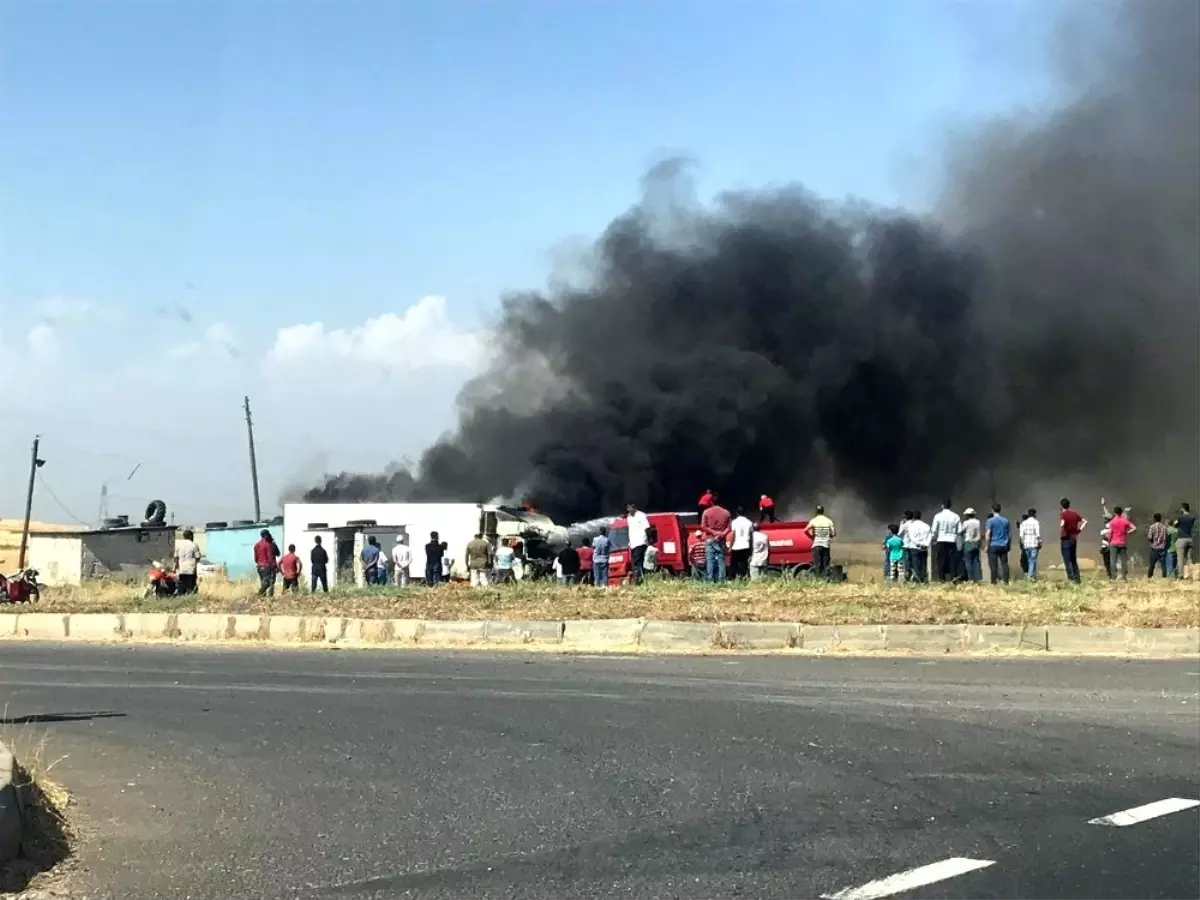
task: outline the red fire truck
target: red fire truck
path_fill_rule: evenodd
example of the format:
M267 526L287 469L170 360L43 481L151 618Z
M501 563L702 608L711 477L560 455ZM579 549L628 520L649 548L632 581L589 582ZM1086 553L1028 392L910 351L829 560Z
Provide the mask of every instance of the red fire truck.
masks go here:
M658 552L656 570L671 576L687 576L691 574L691 567L688 561L688 546L699 526L699 515L694 512L662 512L647 514ZM812 566L812 540L805 532L807 521L767 522L755 526L768 535L769 544L768 571L796 575ZM626 521L622 516L610 524L609 536L614 548L610 555L609 584L622 582L628 574L629 558L628 530ZM728 566L730 553L727 549L726 560Z

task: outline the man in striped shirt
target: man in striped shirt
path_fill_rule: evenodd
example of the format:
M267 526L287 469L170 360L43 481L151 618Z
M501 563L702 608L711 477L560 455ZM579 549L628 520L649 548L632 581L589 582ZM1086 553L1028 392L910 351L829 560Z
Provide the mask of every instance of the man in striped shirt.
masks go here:
M1037 581L1037 575L1038 557L1042 544L1040 524L1036 517L1036 510L1031 507L1019 527L1019 536L1022 552L1027 564L1026 574L1029 581Z
M1147 537L1150 554L1147 578L1153 577L1156 567L1160 567L1164 578L1167 576L1166 565L1166 555L1168 536L1167 528L1163 522L1161 513L1153 513L1153 523L1147 528Z

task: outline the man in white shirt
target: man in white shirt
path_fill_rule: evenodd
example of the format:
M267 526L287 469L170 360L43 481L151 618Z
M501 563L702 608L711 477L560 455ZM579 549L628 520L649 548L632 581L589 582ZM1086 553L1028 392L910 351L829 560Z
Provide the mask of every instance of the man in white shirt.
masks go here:
M1031 508L1019 527L1019 536L1022 552L1025 557L1027 565L1027 578L1031 581L1036 581L1039 552L1042 545L1040 524L1036 517L1036 510Z
M393 561L395 573L395 585L403 587L409 586L409 569L412 559L412 553L403 535L398 535L391 555Z
M751 543L750 570L750 579L753 581L761 578L769 561L769 552L770 548L768 535L764 531L756 529L752 534Z
M515 553L508 540L504 539L496 549L494 555L495 581L500 584L515 581Z
M912 545L910 579L923 583L928 580L928 562L929 550L932 539L932 530L929 525L922 520L922 512L914 509L906 534Z
M934 557L933 564L936 581L945 583L953 581L958 567L957 563L959 531L961 520L959 516L951 507L951 501L947 499L943 502L941 511L933 517L932 528Z
M750 570L752 547L752 536L754 532L754 524L745 514L744 508L739 506L736 517L731 522L732 539L731 550L731 561L732 577L736 579L750 577Z
M914 548L909 533L909 527L911 523L913 514L911 510L905 510L898 528L898 535L902 541L903 556L902 567L902 580L907 582L913 579L914 565L913 567L912 553Z
M650 527L650 523L645 513L640 511L634 503L628 503L626 509L626 521L629 539L630 557L629 580L636 584L641 582L645 571L645 557Z

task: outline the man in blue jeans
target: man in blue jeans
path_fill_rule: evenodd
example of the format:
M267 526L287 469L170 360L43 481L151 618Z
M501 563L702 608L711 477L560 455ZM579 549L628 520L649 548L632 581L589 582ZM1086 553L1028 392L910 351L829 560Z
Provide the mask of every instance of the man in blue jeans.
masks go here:
M596 586L605 588L609 587L609 566L612 543L608 535L608 527L601 527L597 536L593 539L592 546L593 579Z
M1065 570L1068 581L1077 584L1081 582L1081 578L1077 558L1077 543L1079 535L1088 523L1079 513L1071 508L1070 499L1063 497L1060 502L1061 509L1060 516L1060 534L1061 552Z
M996 584L1001 579L1006 586L1010 582L1009 557L1011 538L1011 526L1008 518L1001 514L1001 504L995 503L992 508L993 512L987 521L986 531L988 544L988 559L991 584Z
M718 501L717 494L711 493L712 505L706 509L701 517L700 528L705 540L706 567L707 581L712 582L724 582L726 573L725 552L731 530L731 515Z

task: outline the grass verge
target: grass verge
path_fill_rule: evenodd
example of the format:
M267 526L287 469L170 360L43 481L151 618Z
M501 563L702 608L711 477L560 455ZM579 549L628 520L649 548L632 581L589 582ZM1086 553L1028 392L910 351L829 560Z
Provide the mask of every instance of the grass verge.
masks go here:
M0 734L0 738L9 748L15 757L14 780L22 810L24 832L20 855L0 870L0 894L23 894L42 885L53 869L71 855L71 833L66 814L70 800L68 792L50 776L54 763L48 757L45 736L34 738L23 728L5 728ZM0 721L7 724L6 718Z
M477 589L455 584L432 589L422 587L337 590L329 594L294 593L261 599L250 582L206 584L198 596L144 600L137 589L123 585L100 583L83 588L49 589L36 610L48 612L217 612L377 618L548 620L639 617L688 621L796 621L812 624L905 624L1074 625L1126 627L1200 627L1200 587L1195 582L1139 579L1117 584L1094 578L1079 586L1051 580L1000 587L965 585L895 585L853 582L835 585L801 579L712 586L685 580L655 580L638 587L606 589L538 582Z

